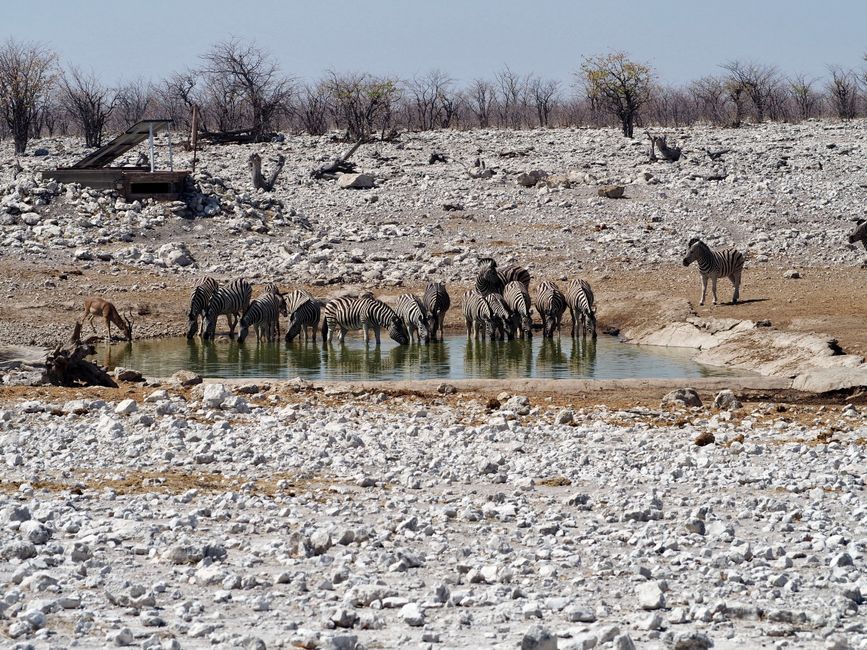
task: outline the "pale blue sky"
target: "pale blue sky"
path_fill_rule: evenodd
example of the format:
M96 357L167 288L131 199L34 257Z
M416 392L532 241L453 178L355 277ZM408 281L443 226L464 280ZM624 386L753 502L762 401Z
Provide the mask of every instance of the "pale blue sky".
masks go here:
M1 0L0 36L42 42L58 52L63 61L93 70L108 83L135 77L157 80L176 70L199 64L199 56L211 43L228 37L251 38L274 53L288 74L301 79L317 78L324 70L365 71L408 78L438 67L462 83L477 77L490 77L506 63L515 71L570 82L582 56L622 49L655 67L660 81L677 84L720 71L717 65L738 58L776 65L785 73L804 72L811 76L825 76L827 64L861 68L867 45L867 0L648 0L642 1L448 0L420 2L389 0L310 0L303 2L264 0L233 2L226 0L68 0L53 2Z

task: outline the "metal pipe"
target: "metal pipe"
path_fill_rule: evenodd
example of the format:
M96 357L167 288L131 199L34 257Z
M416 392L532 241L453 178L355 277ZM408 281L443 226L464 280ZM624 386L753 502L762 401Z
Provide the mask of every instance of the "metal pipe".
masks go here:
M154 145L153 124L149 124L149 139L150 161L150 172L153 173L154 171Z

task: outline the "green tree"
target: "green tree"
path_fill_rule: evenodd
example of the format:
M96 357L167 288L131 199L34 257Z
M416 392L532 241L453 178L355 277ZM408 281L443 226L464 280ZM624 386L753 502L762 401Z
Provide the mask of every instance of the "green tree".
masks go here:
M616 117L621 123L624 136L632 138L635 122L640 110L650 100L653 76L653 70L647 65L631 61L624 52L617 52L604 55L585 58L581 66L581 72L588 98L594 106Z

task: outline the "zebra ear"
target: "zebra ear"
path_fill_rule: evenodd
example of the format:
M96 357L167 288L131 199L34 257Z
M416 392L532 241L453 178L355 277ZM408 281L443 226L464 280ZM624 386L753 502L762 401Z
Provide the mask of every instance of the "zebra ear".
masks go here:
M864 218L856 218L855 221L856 225L860 225L866 222Z

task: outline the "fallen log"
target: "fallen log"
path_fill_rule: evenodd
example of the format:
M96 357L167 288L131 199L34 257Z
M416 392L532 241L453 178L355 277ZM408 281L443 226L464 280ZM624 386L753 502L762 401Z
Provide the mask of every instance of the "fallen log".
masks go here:
M650 161L656 161L655 149L658 149L662 158L670 162L676 162L682 156L682 149L674 145L670 146L667 145L666 136L655 136L646 131L646 135L650 138L651 144Z
M72 343L67 347L59 346L52 352L47 355L45 364L46 370L46 377L52 385L69 387L82 386L118 387L115 382L101 366L86 360L86 357L96 354L95 348L92 344Z
M325 179L332 180L336 179L338 173L356 173L356 164L349 162L349 159L361 145L365 142L365 138L360 138L345 154L318 168L310 171L310 176L315 179Z

